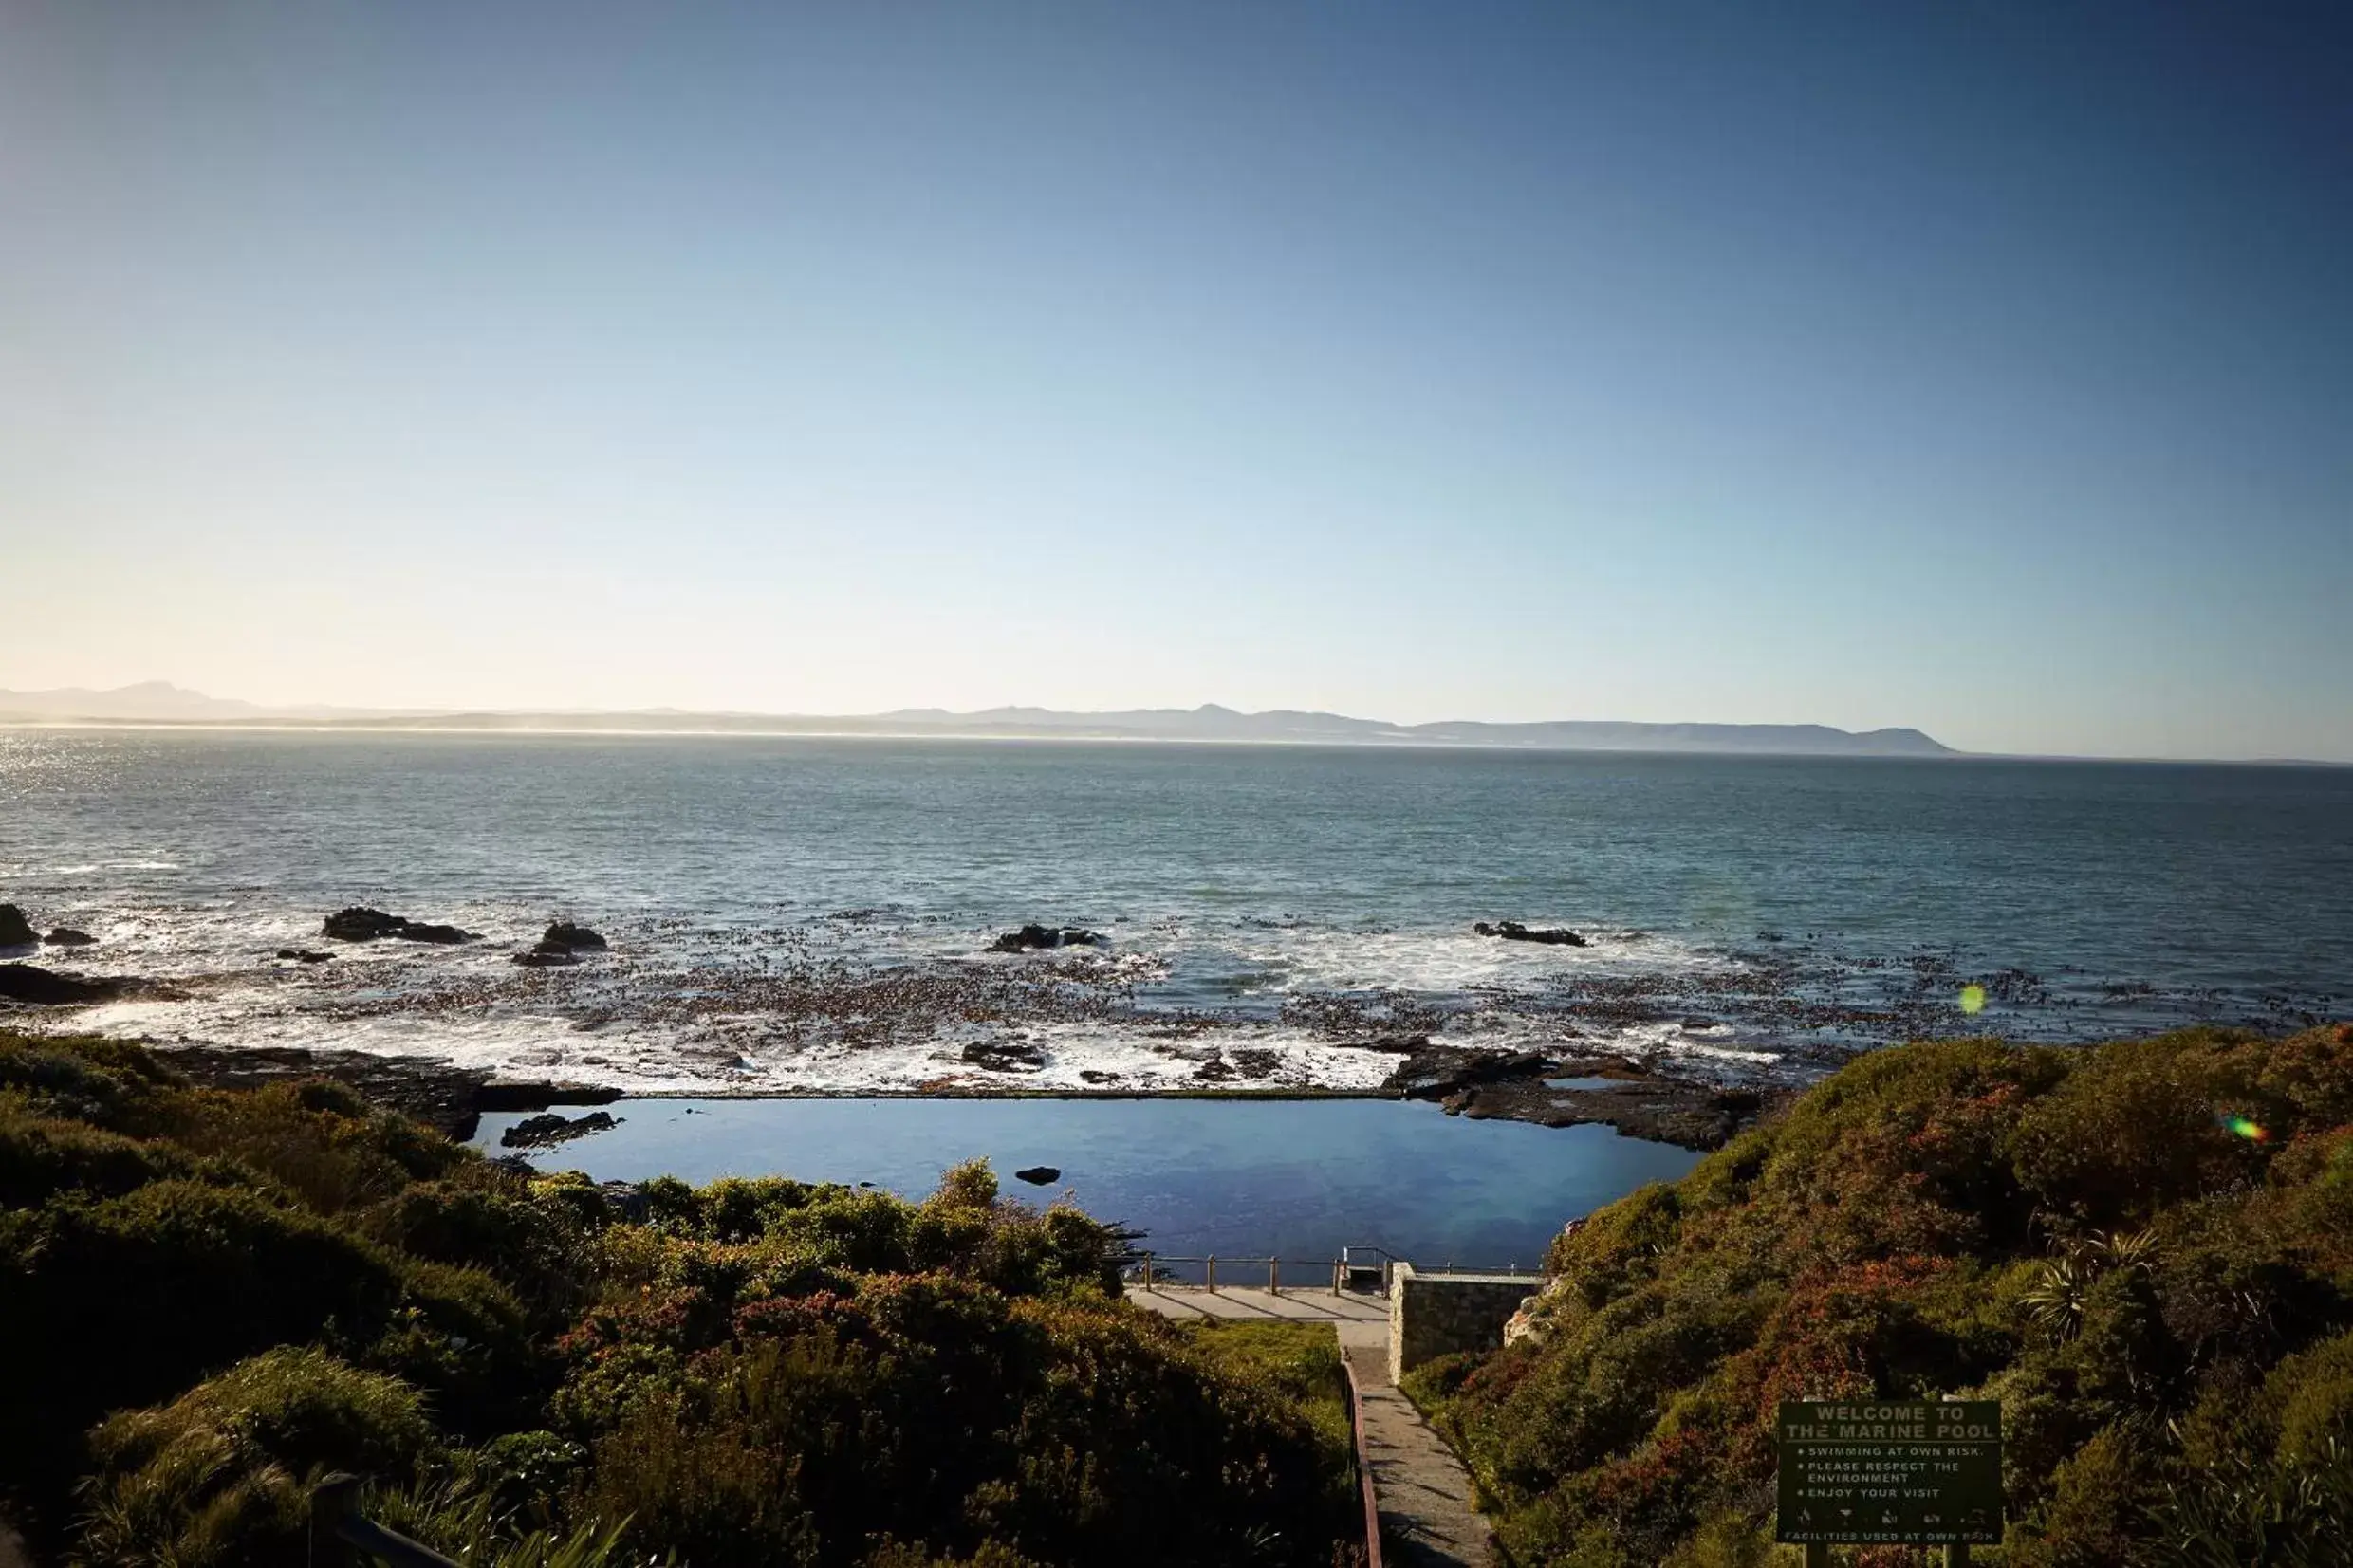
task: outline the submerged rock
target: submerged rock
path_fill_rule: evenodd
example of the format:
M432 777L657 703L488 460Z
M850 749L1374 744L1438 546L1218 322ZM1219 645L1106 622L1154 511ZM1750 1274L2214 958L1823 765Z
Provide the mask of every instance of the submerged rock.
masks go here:
M127 988L127 983L118 979L75 977L27 964L13 963L0 966L0 999L43 1005L82 1005L117 998Z
M314 964L332 961L333 953L295 948L286 948L276 950L275 957L280 960Z
M61 926L50 931L43 939L46 944L54 947L81 947L94 945L98 939L83 932Z
M386 938L442 945L453 945L476 940L475 935L453 925L417 922L367 907L348 907L324 918L323 934L343 941L368 941Z
M1099 933L1080 928L1054 928L1028 923L1018 930L999 936L988 950L999 952L1018 952L1078 946L1091 947L1103 945L1106 939Z
M1042 1186L1050 1184L1060 1179L1062 1173L1059 1168L1045 1166L1038 1166L1020 1170L1013 1172L1016 1178L1026 1183Z
M1579 932L1566 929L1532 929L1515 921L1477 922L1473 928L1476 934L1506 940L1583 948L1589 944Z
M605 1112L596 1111L574 1119L552 1112L528 1116L501 1134L502 1148L532 1148L548 1147L592 1134L608 1130L620 1124L620 1119Z
M554 946L543 942L530 949L513 955L510 962L517 966L532 968L577 966L582 960L567 947Z
M13 904L0 903L0 947L32 946L38 942L38 935L21 909Z

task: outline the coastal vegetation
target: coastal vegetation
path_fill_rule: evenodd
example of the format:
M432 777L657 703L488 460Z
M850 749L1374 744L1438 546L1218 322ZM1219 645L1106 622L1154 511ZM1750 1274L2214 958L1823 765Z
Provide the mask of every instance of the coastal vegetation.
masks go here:
M324 1080L233 1091L193 1085L157 1056L127 1043L0 1036L0 1510L44 1559L96 1564L305 1564L311 1490L336 1471L365 1476L367 1515L469 1562L524 1568L630 1563L907 1568L1171 1562L1332 1565L1350 1524L1343 1416L1335 1441L1332 1353L1266 1336L1187 1333L1120 1301L1115 1231L1066 1206L1039 1210L1005 1200L985 1165L958 1167L920 1204L871 1190L777 1180L650 1183L617 1191L491 1160Z
M1595 1568L1751 1568L1770 1560L1777 1403L1806 1397L1994 1398L2003 1405L2008 1540L1975 1559L2015 1568L2340 1563L2353 1533L2353 1026L2278 1037L2208 1028L2083 1049L2024 1048L1980 1040L1915 1044L1864 1055L1675 1182L1645 1188L1559 1237L1528 1336L1501 1352L1430 1364L1408 1381L1467 1459L1512 1562ZM1856 1562L1925 1562L1925 1554L1872 1548Z
M1345 1559L1351 1500L1344 1388L1329 1332L1290 1323L1172 1325L1119 1300L1119 1233L1065 1205L1041 1210L1005 1200L985 1165L955 1168L926 1200L778 1179L609 1188L489 1159L329 1081L202 1088L137 1045L0 1035L0 1508L44 1560L102 1564L306 1563L310 1493L330 1473L363 1475L368 1516L471 1562L517 1568L780 1563L867 1568L1220 1561L1324 1566ZM1773 1414L1784 1398L1952 1396L2001 1402L2009 1539L1977 1558L2001 1568L2332 1563L2353 1534L2353 1027L2283 1036L2209 1028L2083 1049L1929 1042L1864 1055L1672 1182L1645 1189L1566 1230L1517 1344L1424 1366L1408 1382L1468 1463L1510 1562L1582 1568L1759 1568L1772 1559ZM1854 1561L1900 1568L1923 1558L1880 1547Z

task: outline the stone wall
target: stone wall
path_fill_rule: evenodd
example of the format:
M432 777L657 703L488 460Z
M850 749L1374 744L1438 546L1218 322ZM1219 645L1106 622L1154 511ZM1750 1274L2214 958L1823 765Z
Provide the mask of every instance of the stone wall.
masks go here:
M1494 1350L1502 1345L1504 1326L1527 1299L1543 1288L1541 1278L1473 1274L1434 1274L1417 1272L1407 1263L1393 1265L1390 1291L1390 1372L1393 1380L1431 1358L1458 1352Z

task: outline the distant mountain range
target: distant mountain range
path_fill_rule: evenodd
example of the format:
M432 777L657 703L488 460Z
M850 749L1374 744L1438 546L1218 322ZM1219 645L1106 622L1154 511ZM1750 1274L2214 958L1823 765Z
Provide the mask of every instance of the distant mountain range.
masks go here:
M499 730L595 730L1176 740L1306 744L1462 746L1547 750L1611 750L1932 757L1956 754L1917 729L1887 729L1855 732L1816 725L1658 724L1595 721L1505 723L1453 720L1408 726L1327 713L1284 710L1246 713L1218 706L1084 713L1013 706L962 713L938 709L910 709L874 715L832 716L687 711L682 710L495 711L364 710L318 706L278 708L210 696L158 681L107 690L0 691L0 722L157 723L196 725L297 724L325 728L399 728Z
M266 722L287 719L306 720L364 715L368 710L324 707L269 708L239 700L216 698L158 680L107 690L66 688L34 692L0 691L0 719L112 720L129 722Z

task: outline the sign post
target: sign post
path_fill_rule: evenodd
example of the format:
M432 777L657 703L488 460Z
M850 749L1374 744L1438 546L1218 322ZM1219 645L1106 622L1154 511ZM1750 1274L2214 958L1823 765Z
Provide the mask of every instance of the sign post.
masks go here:
M1828 1563L1828 1548L1835 1544L1944 1545L1949 1564L1966 1564L1970 1544L1999 1544L2003 1522L1999 1402L1865 1402L1801 1401L1781 1404L1776 1433L1778 1461L1777 1541L1804 1545L1808 1568Z

